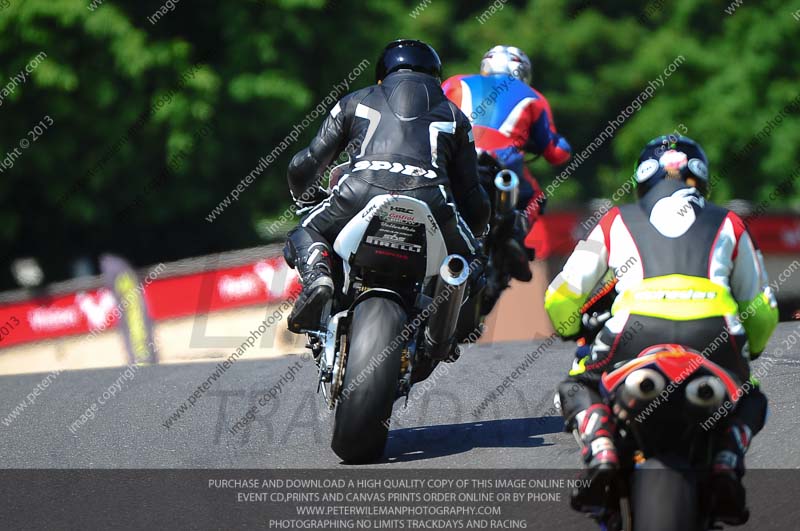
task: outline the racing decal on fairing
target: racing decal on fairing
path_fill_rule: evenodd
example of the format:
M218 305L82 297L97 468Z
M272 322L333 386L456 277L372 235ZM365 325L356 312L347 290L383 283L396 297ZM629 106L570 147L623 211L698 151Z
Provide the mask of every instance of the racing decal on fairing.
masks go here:
M421 253L425 242L425 232L426 226L425 219L418 219L413 208L393 204L379 210L376 215L381 222L372 228L374 233L367 236L365 243L373 245L417 253Z
M382 232L370 236L395 241L403 240L407 243L420 244L424 242L426 261L426 277L437 275L439 267L447 254L444 239L427 204L417 199L401 195L384 194L372 198L359 215L353 217L342 230L334 243L334 250L344 260L347 271L350 258L357 250L365 235L372 219L377 215L381 221ZM401 222L401 219L411 221L406 216L413 217L413 225ZM387 237L392 232L397 238ZM397 217L389 216L394 213Z
M422 250L422 246L420 245L402 242L392 240L390 235L383 238L368 235L365 241L368 244L416 253L420 253Z

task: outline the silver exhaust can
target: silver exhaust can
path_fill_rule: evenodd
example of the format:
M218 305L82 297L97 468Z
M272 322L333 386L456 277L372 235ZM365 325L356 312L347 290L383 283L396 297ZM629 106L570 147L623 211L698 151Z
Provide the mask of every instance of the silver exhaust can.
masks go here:
M495 212L501 215L507 214L516 208L519 194L519 179L516 173L512 170L504 169L496 174L494 181L495 189Z
M459 315L470 271L467 261L461 255L453 254L445 258L439 272L433 300L427 308L429 315L424 334L426 351L431 358L439 360L444 359L449 356L454 338Z

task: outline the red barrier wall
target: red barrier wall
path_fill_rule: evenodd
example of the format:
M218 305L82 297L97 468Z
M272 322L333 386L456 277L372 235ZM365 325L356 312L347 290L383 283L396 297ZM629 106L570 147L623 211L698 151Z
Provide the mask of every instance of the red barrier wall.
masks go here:
M282 258L271 258L244 265L166 278L157 278L144 288L144 295L151 317L156 321L240 307L265 304L286 299L298 283L294 270L289 269ZM26 343L114 328L117 321L113 310L119 305L113 293L105 287L87 291L0 306L0 348Z

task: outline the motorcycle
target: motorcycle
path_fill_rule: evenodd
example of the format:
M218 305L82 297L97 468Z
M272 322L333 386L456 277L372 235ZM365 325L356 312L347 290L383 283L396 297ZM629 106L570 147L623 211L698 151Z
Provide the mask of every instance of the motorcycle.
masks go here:
M596 520L602 530L641 531L663 530L700 531L719 528L713 510L715 502L710 475L712 459L712 430L707 430L701 425L719 410L733 411L740 396L740 382L727 371L696 351L678 344L658 344L645 349L635 358L617 365L601 375L601 392L615 417L618 430L614 441L620 460L620 468L614 479L598 489L596 485L573 492L572 506ZM590 331L579 342L584 348L611 315L607 312L593 312L582 320Z
M508 255L507 241L510 235L520 230L525 236L530 229L526 216L520 214L516 208L519 196L519 178L516 172L501 165L497 158L488 152L482 151L478 158L478 166L480 182L492 200L492 219L485 243L485 250L488 258L486 282L483 298L483 310L488 314L494 306L505 289L509 287L512 276L510 272L510 264L516 261ZM527 253L527 262L534 259L533 249L521 249L517 252Z
M329 409L335 411L331 448L346 463L365 463L377 460L384 452L394 401L403 397L407 400L412 386L427 377L440 362L454 360L458 355L457 338L462 336L458 328L461 309L470 303L469 279L471 275L484 275L485 264L476 259L471 265L463 256L447 253L441 230L427 204L410 196L386 193L375 197L347 223L334 242L334 282L337 288L318 330L306 330L308 344L319 369L318 387ZM514 199L507 184L497 195L498 204L505 205ZM347 162L331 170L330 187L334 186L347 166ZM514 180L506 175L501 181L514 184Z

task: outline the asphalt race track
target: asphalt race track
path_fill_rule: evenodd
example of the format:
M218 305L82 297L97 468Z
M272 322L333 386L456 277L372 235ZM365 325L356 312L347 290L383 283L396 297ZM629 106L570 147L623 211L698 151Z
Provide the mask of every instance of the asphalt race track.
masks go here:
M216 362L143 367L83 424L72 431L68 427L118 379L124 368L62 372L22 414L7 426L0 424L0 464L5 468L334 468L343 466L329 448L332 418L316 391L316 371L313 363L295 355L273 360L238 361L168 428L163 423L216 368ZM434 468L575 468L578 464L578 450L572 435L561 432L562 421L553 408L553 389L572 361L572 347L557 340L497 399L479 412L475 409L540 342L501 344L469 347L458 363L442 366L431 376L429 389L416 386L405 410L398 400L384 461L366 467L371 469ZM764 356L752 366L767 365L761 382L770 400L770 416L767 426L755 440L748 456L748 468L800 468L800 420L797 396L800 379L800 350L795 346L800 335L800 323L781 323ZM2 418L42 380L43 374L0 377L0 401ZM271 388L277 397L256 411L256 420L233 435L228 429ZM285 376L295 364L294 382Z

